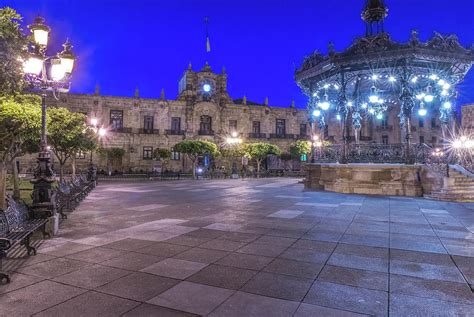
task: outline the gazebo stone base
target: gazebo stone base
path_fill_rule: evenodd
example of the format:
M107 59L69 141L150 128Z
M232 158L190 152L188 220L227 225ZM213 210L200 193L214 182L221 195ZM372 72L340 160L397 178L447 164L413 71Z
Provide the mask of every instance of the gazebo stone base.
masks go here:
M422 169L422 165L384 164L348 164L326 163L315 163L306 165L305 189L322 190L343 193L379 195L404 196L423 196L423 188L421 180Z

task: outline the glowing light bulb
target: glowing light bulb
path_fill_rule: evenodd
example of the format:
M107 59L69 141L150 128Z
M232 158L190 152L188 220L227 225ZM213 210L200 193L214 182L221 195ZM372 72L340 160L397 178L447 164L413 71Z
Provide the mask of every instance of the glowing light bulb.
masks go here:
M348 103L347 101L347 106L350 107L354 106L353 105L353 104L350 100Z
M447 101L443 103L443 108L446 109L451 109L452 105L451 102Z
M340 121L342 118L340 114L337 114L336 117L336 119Z
M102 137L106 135L107 131L106 129L102 128L101 127L98 131L99 136Z
M366 109L368 106L368 104L366 103L364 103L360 106L364 109Z
M338 90L339 88L340 87L336 84L334 84L333 88L334 86L334 89Z
M461 148L462 146L462 141L460 140L455 140L454 142L453 140L452 146L455 148Z
M444 91L445 90L448 90L451 86L449 83L445 83L443 86Z
M438 82L438 85L442 86L445 85L446 82L442 79L441 78Z
M329 88L329 84L325 84L323 87L324 89L328 89Z
M379 99L380 98L376 95L373 95L369 96L369 101L372 103L376 103Z
M434 96L432 95L427 95L424 97L424 101L430 103L428 102L432 102L434 100Z
M383 119L383 114L380 113L376 115L376 119L380 120Z
M372 108L369 108L368 111L369 113L374 114L375 112L376 111Z
M377 80L378 76L379 75L374 74L373 76L372 74L372 78L371 76L372 80L376 81L374 80Z
M433 74L428 77L432 80L437 80L439 77L435 74Z
M446 90L443 90L441 93L442 96L446 96L450 93Z
M206 83L206 84L203 85L203 91L207 93L209 93L211 90L211 85Z
M426 95L423 93L418 94L416 95L416 99L420 100L424 98Z
M412 78L411 81L412 83L416 83L418 79L418 77L416 76Z
M388 80L390 81L388 82L393 82L391 83L396 82L396 78L394 76L390 76Z
M320 102L319 107L323 110L327 110L331 107L330 106L329 102L325 101L321 103Z
M319 110L314 110L313 112L313 116L318 117L321 115L321 111Z
M418 110L418 114L421 116L426 116L427 112L427 109L423 108L421 108Z
M311 95L314 97L317 97L318 93L317 95L317 92L315 92Z

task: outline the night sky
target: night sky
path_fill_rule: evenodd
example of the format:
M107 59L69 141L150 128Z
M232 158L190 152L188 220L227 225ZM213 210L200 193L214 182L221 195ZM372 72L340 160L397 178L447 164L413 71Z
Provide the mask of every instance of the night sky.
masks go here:
M73 80L72 92L93 93L96 84L100 84L102 95L133 96L135 88L139 88L141 97L158 98L163 87L167 98L175 98L178 90L178 81L191 61L194 70L201 69L207 59L212 69L219 72L224 65L228 74L228 88L232 98L240 98L245 94L249 100L262 103L267 95L270 105L288 106L294 98L298 107L305 107L306 100L293 80L294 67L302 62L304 56L317 49L323 53L327 53L327 42L334 42L336 50L342 50L351 44L354 37L364 35L365 27L359 16L366 0L202 0L8 0L0 2L0 6L11 6L24 16L26 25L30 23L38 13L44 16L52 29L51 54L58 51L62 42L69 37L79 58ZM469 48L474 42L474 0L385 0L390 12L384 27L396 41L408 41L411 29L417 29L421 40L425 41L436 31L445 34L456 33L462 45ZM459 87L460 95L458 103L462 104L474 102L474 70L470 71L466 79ZM210 53L206 53L204 16L209 16Z

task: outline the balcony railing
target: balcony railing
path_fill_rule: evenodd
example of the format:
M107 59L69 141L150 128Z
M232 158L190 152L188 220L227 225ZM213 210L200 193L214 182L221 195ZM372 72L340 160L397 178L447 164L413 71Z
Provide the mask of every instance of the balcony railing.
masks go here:
M301 135L296 135L296 139L299 140L309 140L311 139L310 135L306 135L300 134Z
M185 131L183 130L179 130L167 129L166 131L165 129L165 134L168 135L184 135L185 133Z
M376 131L391 131L393 130L393 126L389 125L385 126L376 126Z
M205 131L202 130L198 131L199 136L200 135L203 135L214 136L214 131Z
M139 130L139 134L157 134L158 136L159 132L159 129L148 129L140 128Z
M295 137L295 135L293 134L270 134L270 138L285 139L294 139Z
M265 133L249 133L248 136L250 138L259 139L263 139L267 137Z
M132 128L127 128L124 127L120 128L115 128L111 129L111 132L122 133L132 133Z

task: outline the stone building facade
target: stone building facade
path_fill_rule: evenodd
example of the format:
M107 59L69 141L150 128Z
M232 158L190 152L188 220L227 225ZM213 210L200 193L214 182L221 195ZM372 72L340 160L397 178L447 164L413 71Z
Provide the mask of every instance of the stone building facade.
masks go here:
M166 99L163 90L159 99L140 98L138 91L131 97L102 96L97 88L94 94L63 94L58 101L52 97L48 99L48 106L58 106L86 114L88 119L97 118L99 126L104 127L108 130L107 136L102 140L104 147L118 147L126 150L121 162L113 163L112 170L127 172L148 172L157 168L159 163L151 159L155 148L166 148L172 150L174 145L185 139L207 139L221 146L234 131L247 143L254 142L267 142L278 145L285 153L299 139L311 140L311 134L318 134L332 143L340 143L342 137L341 126L335 115L330 115L326 128L319 130L308 121L307 109L297 109L293 105L285 107L268 106L268 98L261 104L250 102L245 98L233 100L227 90L227 75L224 69L221 73L214 73L207 63L200 71L194 71L190 64L179 82L179 93L177 98L172 100ZM384 119L380 120L370 117L363 119L360 143L379 143L396 144L405 141L398 120L399 109L389 108ZM441 130L440 123L435 114L419 118L415 113L412 120L413 141L436 146L441 140ZM182 154L173 152L172 158L165 168L176 171L189 171L192 165ZM34 168L35 162L33 157L26 157L21 160L21 172L25 172ZM89 163L89 153L85 153L76 159L78 170L86 169ZM100 170L106 170L106 160L93 152L93 160Z
M464 131L470 134L470 135L474 135L474 104L470 104L462 107L461 111L462 111L461 121L461 125Z

